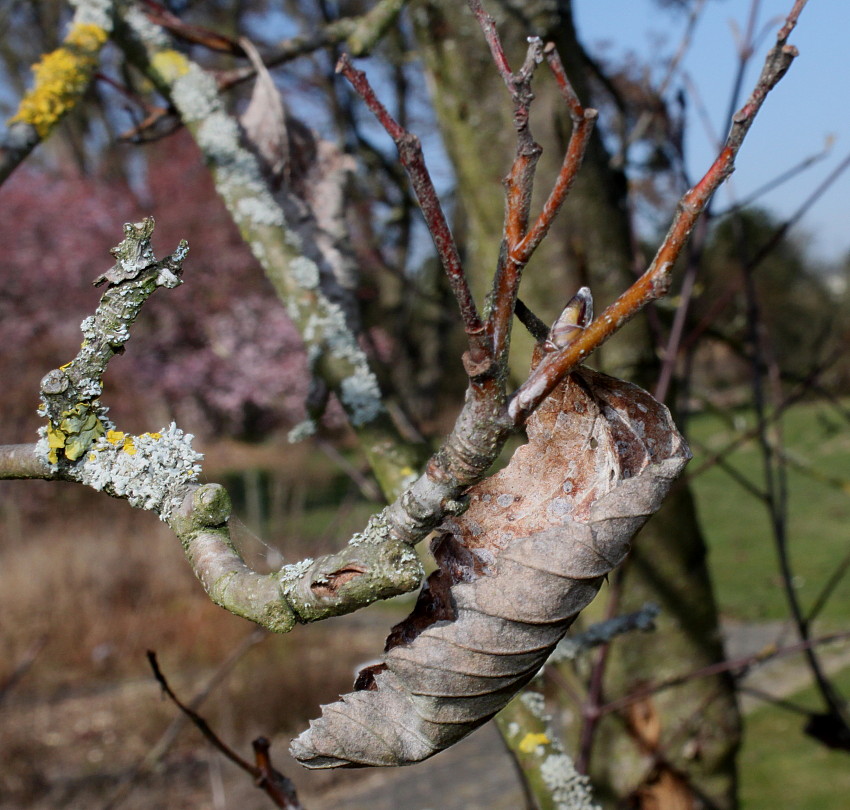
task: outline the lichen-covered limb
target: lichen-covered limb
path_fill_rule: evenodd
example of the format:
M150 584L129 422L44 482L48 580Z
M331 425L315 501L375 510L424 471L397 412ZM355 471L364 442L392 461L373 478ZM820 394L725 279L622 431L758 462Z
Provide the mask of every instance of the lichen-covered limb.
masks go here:
M151 217L138 225L125 224L123 241L111 251L116 263L96 280L95 284L109 283L94 314L81 323L84 339L78 353L70 362L47 373L42 381L39 414L47 418L34 452L53 478L75 481L128 501L132 506L153 510L165 521L173 509L181 504L186 491L200 470L200 455L191 448L191 437L173 424L154 433L132 436L116 430L98 398L103 388L103 377L110 359L122 350L130 335L130 328L147 298L159 287L174 287L181 283L182 264L189 250L185 241L168 257L157 261L149 241L154 223ZM7 454L6 477L32 477L32 463L27 464L27 454L19 454L17 469L11 469L13 458Z
M82 98L98 63L100 50L108 38L111 28L113 3L109 0L77 0L77 9L68 32L61 46L43 57L34 67L34 85L21 101L17 112L8 122L8 128L0 140L0 184L4 181L11 173L41 141L48 137L58 123Z
M362 15L334 20L321 28L291 37L279 44L263 59L267 67L274 67L325 47L344 44L347 52L355 57L367 56L395 22L407 0L381 0ZM245 66L219 75L220 86L227 87L254 76L257 72L253 66Z
M130 60L142 69L161 93L170 99L210 166L216 187L245 240L275 288L304 341L311 371L336 393L388 498L400 493L422 460L419 451L401 438L383 407L377 379L358 341L359 326L354 287L357 273L346 240L342 187L351 168L347 158L329 144L313 139L313 161L303 178L289 177L273 194L257 156L243 143L243 135L235 118L228 113L213 77L184 55L170 47L166 36L132 6L116 26L116 38ZM298 437L309 435L316 426L310 422L298 428ZM314 138L307 128L293 121L301 137Z
M599 810L599 805L594 805L589 778L579 773L572 760L564 751L563 747L553 729L550 716L546 713L542 694L533 690L528 690L515 698L496 717L496 722L506 744L520 766L526 784L540 810Z
M110 282L94 314L80 324L84 339L78 354L68 363L49 372L42 380L40 414L49 419L42 438L48 461L64 473L83 474L83 467L77 464L97 461L84 456L94 443L107 436L114 427L97 399L103 390L102 379L111 358L122 350L130 335L130 328L147 298L159 287L174 287L181 283L182 264L188 252L188 244L182 241L173 254L160 261L156 260L149 240L155 222L150 218L136 225L128 223L124 226L124 240L111 251L116 260L114 266L95 280L95 285ZM134 443L120 434L122 449L129 456L135 455L142 443ZM114 446L120 442L116 434L105 440Z

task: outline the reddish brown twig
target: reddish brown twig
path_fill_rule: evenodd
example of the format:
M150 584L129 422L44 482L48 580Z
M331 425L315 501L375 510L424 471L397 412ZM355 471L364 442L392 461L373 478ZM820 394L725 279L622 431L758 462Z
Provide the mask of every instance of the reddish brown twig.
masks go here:
M570 83L553 43L542 48L539 39L531 38L524 65L515 75L511 71L493 20L483 9L478 0L470 0L469 5L483 32L498 70L511 94L514 106L513 120L517 133L516 156L506 181L506 210L504 243L494 280L492 297L493 305L487 328L492 336L494 356L500 357L506 348L523 268L548 232L574 181L582 162L597 114L595 110L584 110ZM528 125L529 108L532 100L531 81L536 65L545 57L568 107L573 123L573 129L558 178L532 228L527 230L535 170L542 149L534 141Z
M160 669L155 652L148 650L147 657L156 679L165 693L192 722L209 742L222 754L241 769L252 776L257 787L264 791L277 806L289 810L303 810L291 781L273 768L269 754L269 742L262 737L256 739L253 743L256 764L254 765L244 759L218 737L204 718L190 707L181 702L171 688Z
M484 10L480 0L468 0L468 6L472 12L481 28L497 69L508 87L511 91L514 77L496 29L495 20Z
M424 160L420 140L397 123L378 99L363 72L354 68L346 54L339 59L335 70L347 79L393 140L397 148L400 159L409 177L430 233L458 304L466 331L469 336L480 336L483 332L483 325L477 311L460 258L459 253Z
M574 182L582 163L598 112L593 108L583 108L571 85L559 56L553 44L549 43L544 50L544 54L569 109L573 125L571 136L557 180L536 221L524 239L511 250L511 258L521 263L527 262L547 233Z
M537 38L532 38L522 67L517 74L504 73L507 63L497 34L490 24L491 19L484 14L485 19L479 19L496 63L511 93L513 104L513 120L517 135L516 154L509 173L503 182L506 191L504 236L492 288L492 307L487 326L492 338L494 356L501 358L506 350L524 262L515 261L511 255L515 247L523 238L527 231L536 167L542 151L532 136L529 125L529 113L533 97L531 82L536 66L542 59L542 42Z
M528 379L515 393L509 404L509 416L513 425L520 425L566 374L580 363L650 302L664 296L669 289L673 265L683 250L692 229L718 187L733 171L736 157L746 135L767 95L786 73L797 53L795 48L786 43L806 0L797 0L777 37L777 43L769 52L759 79L749 99L733 118L732 127L722 150L703 178L681 198L672 224L649 269L570 344L562 352L554 352L545 357Z
M203 46L210 50L238 57L248 56L237 40L207 28L200 26L188 24L170 11L162 4L153 0L145 0L146 14L151 22L164 28L183 41Z

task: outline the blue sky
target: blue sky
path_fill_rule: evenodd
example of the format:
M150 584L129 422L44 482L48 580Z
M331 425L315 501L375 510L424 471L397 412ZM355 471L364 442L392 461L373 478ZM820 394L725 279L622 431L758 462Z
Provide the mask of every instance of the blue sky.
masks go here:
M828 158L758 201L783 218L789 216L820 181L850 152L850 82L846 60L850 27L850 2L846 0L810 0L790 41L799 48L800 56L767 101L741 150L730 190L738 200L821 148L829 136L835 139ZM580 37L592 50L614 59L630 50L645 60L659 60L675 53L687 20L683 14L660 10L654 0L573 0ZM750 0L708 0L683 67L696 84L716 132L727 108L738 60L732 24L744 31L751 6ZM827 261L850 254L850 170L846 171L812 209L795 231L816 257ZM744 85L747 95L754 84L780 22L791 8L793 0L760 0L759 32L772 22L749 66ZM689 168L694 180L703 174L714 156L709 139L692 103L687 146ZM719 209L731 202L729 188L719 191Z

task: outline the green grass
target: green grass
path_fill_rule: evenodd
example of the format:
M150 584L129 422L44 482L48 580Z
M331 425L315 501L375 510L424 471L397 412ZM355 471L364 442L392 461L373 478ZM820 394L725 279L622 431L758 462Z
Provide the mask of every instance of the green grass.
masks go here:
M747 622L784 619L788 613L777 564L777 555L765 505L716 465L692 480L710 556L722 616ZM837 564L850 550L850 492L792 467L788 473L789 501L789 546L798 592L805 608L811 605ZM786 413L783 423L788 456L810 466L816 476L850 480L850 425L830 404L800 404ZM752 412L738 411L732 415L702 415L691 420L688 431L696 454L689 470L696 470L707 455L724 447L744 429L754 424ZM750 442L727 457L730 465L761 489L764 478L761 457L755 442ZM821 617L829 623L846 625L850 611L850 577L845 578L835 591Z
M782 807L797 810L845 810L850 804L850 753L831 750L807 737L802 730L805 720L803 716L772 706L766 706L755 711L746 718L744 742L739 761L741 810L777 810ZM821 708L813 689L807 689L791 698L794 703L813 709ZM835 683L844 694L850 693L850 668L835 678Z

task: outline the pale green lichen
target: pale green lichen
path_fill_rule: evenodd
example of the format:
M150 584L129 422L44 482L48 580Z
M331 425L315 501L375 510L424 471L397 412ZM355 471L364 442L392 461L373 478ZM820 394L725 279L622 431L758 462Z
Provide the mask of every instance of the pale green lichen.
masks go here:
M146 15L136 3L131 3L123 13L125 23L149 46L158 49L168 49L169 43L168 36L163 28L151 22Z
M171 97L186 124L206 122L213 113L223 114L215 80L212 76L194 63L183 57L184 65L179 68L180 73L171 85ZM175 66L180 64L176 52L165 50L154 58L161 61L165 56L174 60Z
M545 702L542 694L536 691L526 691L521 694L520 699L531 713L540 718L546 717Z
M380 545L386 542L391 536L390 528L383 510L383 511L370 517L366 527L362 532L355 533L349 541L348 545L353 546L372 544L376 544Z
M564 753L552 753L540 764L540 776L549 790L556 810L601 810L601 807L593 802L589 777L580 773L576 770L572 759Z
M294 258L290 263L290 271L293 279L301 288L310 290L318 287L320 279L319 269L316 263L305 257L300 256Z
M317 426L315 420L308 418L300 422L289 431L287 438L290 443L298 443L316 434Z
M340 397L354 427L367 424L376 418L383 408L380 390L374 374L367 368L363 366L358 366L351 375L341 381L340 388Z
M164 522L168 519L172 511L180 506L186 493L186 486L196 480L201 470L199 463L203 456L191 447L193 436L184 432L172 424L156 433L147 433L140 436L127 436L115 433L109 438L102 436L93 444L80 462L68 470L69 477L93 488L127 500L134 507L155 511Z
M511 741L524 732L517 746L518 751L527 754L534 754L540 761L538 768L541 779L555 810L601 810L600 806L594 805L589 777L578 772L571 758L564 752L561 744L551 727L551 717L546 713L544 696L539 692L531 690L522 693L519 698L526 708L543 726L542 731L526 732L519 723L511 722L508 728Z
M106 416L108 409L95 400L91 402L78 402L73 406L61 412L45 426L39 428L40 439L37 445L39 455L46 459L52 470L57 471L60 459L75 462L82 457L92 444L115 426ZM50 410L49 404L44 400L39 404L38 415L46 417Z
M276 575L280 584L282 591L287 592L303 577L314 563L313 558L306 558L298 562L285 565Z

